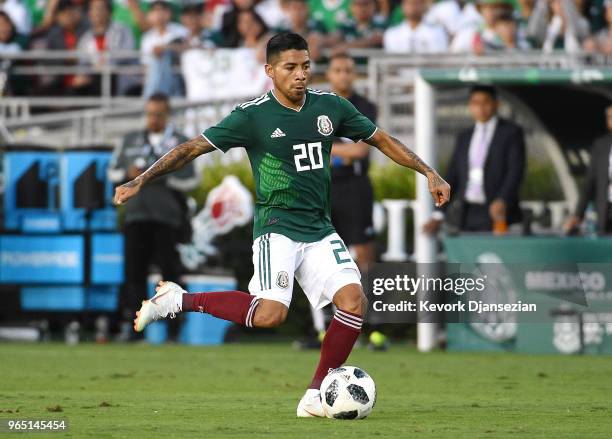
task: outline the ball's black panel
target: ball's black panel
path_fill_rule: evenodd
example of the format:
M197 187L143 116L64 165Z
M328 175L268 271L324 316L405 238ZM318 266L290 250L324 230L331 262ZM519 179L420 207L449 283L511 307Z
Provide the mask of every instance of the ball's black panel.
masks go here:
M353 419L357 418L358 414L358 410L354 410L352 411L346 411L335 414L332 416L336 419Z
M327 404L331 407L334 403L337 398L338 394L338 381L334 380L328 387L325 392L325 399Z
M363 378L368 377L368 375L365 371L361 370L363 369L355 368L353 373L356 378Z
M353 384L351 384L347 386L347 390L354 400L362 404L366 404L369 402L369 398L366 392L361 386Z

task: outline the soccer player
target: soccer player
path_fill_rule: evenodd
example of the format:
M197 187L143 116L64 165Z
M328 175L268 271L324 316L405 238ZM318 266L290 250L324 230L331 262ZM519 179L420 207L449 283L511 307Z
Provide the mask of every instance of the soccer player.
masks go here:
M333 302L337 309L323 340L319 362L310 386L298 404L297 417L324 416L319 388L329 369L339 367L347 359L360 332L367 303L361 287L359 270L331 223L329 198L330 174L330 153L334 137L345 137L357 141L363 140L379 149L393 160L426 176L436 206L444 205L449 199L450 187L438 174L398 140L379 129L347 100L334 94L306 88L311 74L308 44L298 34L284 33L273 36L267 44L265 72L275 84L273 90L239 106L217 125L206 130L199 136L175 147L134 180L116 188L114 202L123 204L152 179L180 168L198 156L218 149L224 152L234 147L245 147L253 169L257 197L254 224L253 262L254 274L249 286L250 294L234 291L189 294L172 282L160 282L153 298L144 302L134 321L135 331L141 331L153 321L187 311L202 312L249 327L274 327L285 321L292 296L294 277L298 280L312 306L321 307Z

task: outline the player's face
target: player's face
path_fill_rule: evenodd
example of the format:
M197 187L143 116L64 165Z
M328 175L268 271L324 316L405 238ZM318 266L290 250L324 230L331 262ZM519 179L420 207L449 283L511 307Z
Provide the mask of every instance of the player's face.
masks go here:
M498 104L497 100L493 99L488 93L480 92L476 92L471 95L469 102L469 110L473 117L478 122L486 122L494 116L497 110Z
M303 100L306 92L306 87L309 81L311 75L309 54L307 50L299 50L291 49L280 53L273 61L272 64L265 64L266 74L273 80L274 88L292 102L298 103Z
M354 60L347 58L336 58L331 61L327 74L327 78L331 86L332 90L342 93L348 92L352 89L352 85L355 79L355 75Z

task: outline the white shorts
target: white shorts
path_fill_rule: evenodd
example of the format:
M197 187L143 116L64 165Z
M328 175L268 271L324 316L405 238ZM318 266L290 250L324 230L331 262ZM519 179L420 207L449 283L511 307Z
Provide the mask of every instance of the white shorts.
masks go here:
M319 241L310 243L296 242L283 235L274 233L268 233L257 238L253 244L253 254L254 274L249 284L249 292L256 297L278 301L289 307L293 293L294 276L298 281L313 308L321 308L330 303L333 299L334 294L342 287L349 284L360 284L360 274L358 268L344 243L337 233L331 234Z

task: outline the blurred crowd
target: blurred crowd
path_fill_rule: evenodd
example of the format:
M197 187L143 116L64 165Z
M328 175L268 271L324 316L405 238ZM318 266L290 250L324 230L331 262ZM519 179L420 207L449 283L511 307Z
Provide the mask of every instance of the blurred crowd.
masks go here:
M320 59L323 49L340 52L350 48L383 48L386 52L402 54L431 53L484 53L527 50L578 52L612 54L612 0L423 0L208 0L203 3L199 0L0 0L0 55L28 50L76 50L82 55L72 64L95 65L105 62L120 64L138 63L133 57L105 59L104 52L140 51L140 62L150 72L143 87L135 76L123 75L113 83L114 92L121 95L142 94L149 97L164 83L166 94L181 94L180 85L164 66L176 63L177 55L189 48L257 48L263 46L271 34L283 31L292 31L307 37L314 60ZM84 73L41 79L31 93L73 95L92 94L100 89L99 78Z

